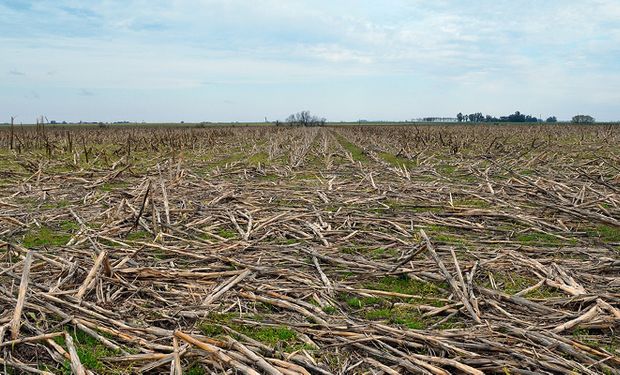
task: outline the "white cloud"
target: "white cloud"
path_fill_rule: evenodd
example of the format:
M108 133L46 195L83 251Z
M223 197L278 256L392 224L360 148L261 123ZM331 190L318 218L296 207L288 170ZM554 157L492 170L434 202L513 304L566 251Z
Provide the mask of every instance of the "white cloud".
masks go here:
M293 85L318 85L326 89L339 82L350 82L338 89L352 92L368 86L367 96L377 89L377 113L394 110L395 97L417 99L417 87L441 91L447 114L463 107L466 101L487 98L499 109L524 103L535 106L546 100L588 103L591 108L607 111L618 96L616 88L620 78L620 3L614 0L486 1L462 1L348 0L337 1L219 0L172 1L152 0L85 2L73 0L31 2L31 9L0 4L0 42L3 48L0 70L6 71L4 87L25 91L66 87L74 95L84 88L97 93L97 99L105 100L104 90L214 90L225 85L273 85L287 91ZM238 108L243 108L245 92L226 92ZM322 99L306 90L298 92L304 101L320 103ZM399 87L382 93L383 86ZM462 93L468 93L468 99L459 99ZM405 114L410 109L403 108L397 115ZM575 93L576 88L581 88L579 98ZM565 113L573 110L566 104Z

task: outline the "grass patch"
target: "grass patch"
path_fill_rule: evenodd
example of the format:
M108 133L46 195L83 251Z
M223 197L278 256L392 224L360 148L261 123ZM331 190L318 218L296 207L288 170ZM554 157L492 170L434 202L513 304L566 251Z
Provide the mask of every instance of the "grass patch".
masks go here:
M459 199L454 201L454 205L457 206L467 207L478 208L487 208L491 207L491 204L481 199L475 198L472 198L468 199Z
M64 221L60 224L60 228L65 231L68 232L74 232L79 230L80 229L80 225L76 222L75 221L67 220L68 221Z
M372 258L377 259L389 257L390 258L397 257L399 254L397 249L393 248L376 248L369 251Z
M96 340L79 329L74 331L69 332L73 339L78 356L81 362L87 369L95 371L99 373L112 374L126 374L128 369L122 369L116 370L108 367L100 360L105 357L111 357L117 355L118 353L106 347ZM70 362L67 359L63 365L63 374L71 374ZM60 336L53 339L59 344L66 348L64 336Z
M412 279L403 274L401 277L387 276L382 278L376 282L367 285L367 288L397 293L413 295L418 295L424 297L442 297L445 293L442 289L433 283Z
M523 290L536 284L538 280L534 278L510 273L500 272L502 273L493 273L493 278L498 289L509 295L513 295L522 291ZM529 292L522 297L532 299L545 299L564 296L564 294L557 290L543 285L535 290ZM485 283L485 287L491 287L490 282Z
M207 373L203 367L199 364L195 364L184 372L188 375L206 375Z
M71 202L65 199L60 199L62 200L54 201L49 201L44 203L41 207L45 209L54 209L63 208L67 207L71 205Z
M100 191L101 190L105 192L110 192L114 190L127 188L130 184L126 182L105 182L107 183L103 183L100 187Z
M305 346L304 344L297 341L297 336L296 332L285 326L250 326L237 323L233 321L237 314L228 313L224 314L213 313L209 315L207 319L201 323L199 327L202 333L209 337L215 337L227 334L221 326L226 326L240 333L260 342L273 347L279 347L286 351L293 351ZM259 321L264 320L259 316L247 316L244 318L253 319Z
M620 348L620 339L616 336L613 335L609 338L599 335L597 335L595 331L589 329L577 328L572 331L572 335L575 340L578 341L595 349L601 349L605 350L610 353L616 353ZM605 341L601 341L602 338Z
M220 229L217 234L221 237L227 239L233 239L237 237L238 233L235 231L227 229Z
M366 162L370 162L367 156L362 149L350 142L340 135L335 135L338 141L352 156L355 161Z
M549 234L536 232L527 232L525 233L520 233L515 236L515 240L520 243L526 245L542 245L540 244L549 245L562 245L567 243L567 242L559 238ZM579 242L575 239L570 239L568 242L569 244L576 244Z
M127 240L132 241L137 241L141 240L150 239L152 236L149 232L142 230L138 231L133 231L128 234L126 238Z
M427 230L429 237L433 243L442 243L455 244L466 245L467 241L462 238L454 234L454 229L448 227L436 225L431 225L427 227Z
M611 226L605 225L600 225L593 228L587 230L588 237L594 237L600 239L601 241L615 243L620 243L620 229Z
M360 298L349 294L340 294L339 299L343 301L350 307L354 309L360 309L369 306L375 306L373 305L383 304L385 300L380 298L372 297L364 297Z
M393 210L402 210L410 212L420 213L425 212L430 212L437 213L443 211L443 207L431 206L427 206L421 201L405 201L390 199L386 199L383 203L389 206Z
M337 313L337 309L333 306L329 305L325 306L322 309L324 312L330 315Z
M440 174L445 175L451 176L454 175L457 170L457 167L455 166L450 165L446 164L441 164L437 166L437 170Z
M404 166L410 168L416 167L417 165L416 161L401 157L392 154L387 152L381 152L377 154L379 155L378 156L385 161L396 167L399 167Z
M275 245L291 245L300 242L300 240L293 238L289 238L277 237L279 238L275 238L271 243Z
M369 320L377 320L386 321L389 323L405 326L410 329L425 329L428 325L429 322L423 319L418 312L397 308L383 308L379 309L371 310L365 312L364 317Z
M268 161L269 156L268 154L264 152L260 152L251 156L248 160L248 164L255 165L261 164L263 165L267 163Z
M27 248L33 248L45 246L64 246L70 239L72 236L66 233L54 230L48 227L42 227L35 231L30 231L26 233L22 241L22 245Z
M239 162L246 158L246 156L243 152L240 152L236 153L232 153L223 159L214 163L214 167L223 167L227 165L228 164Z
M275 174L265 174L263 175L261 174L256 177L260 180L267 181L276 181L280 179L281 177Z

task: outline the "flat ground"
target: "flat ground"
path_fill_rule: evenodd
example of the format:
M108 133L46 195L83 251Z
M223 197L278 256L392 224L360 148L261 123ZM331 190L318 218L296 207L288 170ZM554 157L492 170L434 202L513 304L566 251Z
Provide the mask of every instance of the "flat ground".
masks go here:
M213 373L326 374L466 373L471 374L620 373L620 272L620 127L558 125L554 126L477 126L274 128L270 127L104 128L25 128L16 130L11 151L9 129L0 129L0 365L9 373L40 371L70 373L84 367L87 373L118 374L141 372L201 374Z

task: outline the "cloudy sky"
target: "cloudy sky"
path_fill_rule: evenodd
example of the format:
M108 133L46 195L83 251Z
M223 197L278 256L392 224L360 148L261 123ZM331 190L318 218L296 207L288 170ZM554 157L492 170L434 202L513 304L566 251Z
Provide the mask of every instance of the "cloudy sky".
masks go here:
M41 114L55 120L208 121L256 121L281 119L304 108L332 120L380 119L399 120L427 116L454 116L458 112L481 112L498 115L520 111L525 113L567 119L578 113L591 114L599 120L620 120L620 0L255 0L132 0L114 1L60 0L38 1L0 0L0 116L18 115L24 123Z

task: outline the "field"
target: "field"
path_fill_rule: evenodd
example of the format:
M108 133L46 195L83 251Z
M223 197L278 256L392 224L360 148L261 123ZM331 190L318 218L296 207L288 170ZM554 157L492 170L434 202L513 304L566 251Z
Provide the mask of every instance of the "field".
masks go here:
M260 127L30 127L16 128L12 144L9 128L0 128L0 351L0 366L6 373L327 374L486 374L620 374L620 219L620 126L549 126L331 126L318 128Z

